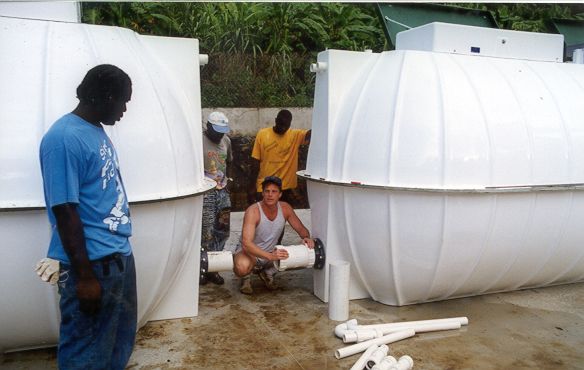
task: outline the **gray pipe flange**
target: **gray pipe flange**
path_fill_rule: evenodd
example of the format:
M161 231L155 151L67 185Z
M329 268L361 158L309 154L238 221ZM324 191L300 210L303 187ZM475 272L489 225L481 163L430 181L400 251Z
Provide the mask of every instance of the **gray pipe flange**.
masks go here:
M202 248L201 247L201 251L200 270L200 277L203 278L203 277L208 271L209 263L207 251Z
M315 256L315 262L313 266L314 269L318 269L319 270L323 269L325 265L326 259L325 251L323 242L319 239L318 238L314 238L315 248L314 246Z

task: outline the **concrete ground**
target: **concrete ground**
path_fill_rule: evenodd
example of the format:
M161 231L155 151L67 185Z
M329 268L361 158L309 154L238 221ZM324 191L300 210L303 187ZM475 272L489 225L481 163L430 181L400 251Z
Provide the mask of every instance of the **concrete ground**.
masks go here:
M253 279L254 294L246 297L238 292L238 281L232 273L224 273L227 282L223 286L209 285L201 287L198 317L154 322L150 322L139 331L135 348L128 369L349 369L357 359L358 354L338 361L334 356L334 350L343 346L342 341L334 337L333 330L337 323L327 319L327 305L312 295L312 270L283 272L277 277L281 288L275 292L269 292L258 278ZM350 301L350 316L365 324L462 316L469 317L469 325L462 330L422 334L390 345L390 352L397 357L408 353L414 360L414 369L584 369L584 283L474 297L401 307L391 307L367 299ZM0 369L56 369L54 349L7 354L1 358ZM233 234L226 248L233 249L239 236L242 213L235 213L232 217ZM283 244L298 244L299 240L292 230L287 230ZM300 210L300 217L309 225L309 211Z

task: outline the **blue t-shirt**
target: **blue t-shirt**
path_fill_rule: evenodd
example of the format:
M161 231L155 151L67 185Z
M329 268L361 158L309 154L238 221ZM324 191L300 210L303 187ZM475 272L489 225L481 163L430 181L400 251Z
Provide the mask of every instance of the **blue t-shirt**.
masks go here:
M88 256L92 261L117 252L126 255L132 253L128 239L131 235L131 223L127 198L119 169L118 159L112 143L102 127L95 126L70 112L55 122L43 138L40 147L40 159L46 205L52 230L52 235L49 247L48 257L68 263L69 259L62 245L52 210L53 206L68 203L77 204L77 210L82 221Z

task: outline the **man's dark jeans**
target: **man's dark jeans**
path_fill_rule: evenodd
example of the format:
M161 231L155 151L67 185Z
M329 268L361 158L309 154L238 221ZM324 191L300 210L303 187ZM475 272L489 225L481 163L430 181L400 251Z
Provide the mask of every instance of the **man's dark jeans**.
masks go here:
M136 334L137 306L135 265L133 255L126 256L116 255L115 257L109 256L103 261L92 261L92 267L102 288L101 310L95 315L86 315L79 310L79 302L76 295L76 277L69 265L61 264L59 285L61 318L60 337L58 351L58 361L59 369L124 369L131 355Z

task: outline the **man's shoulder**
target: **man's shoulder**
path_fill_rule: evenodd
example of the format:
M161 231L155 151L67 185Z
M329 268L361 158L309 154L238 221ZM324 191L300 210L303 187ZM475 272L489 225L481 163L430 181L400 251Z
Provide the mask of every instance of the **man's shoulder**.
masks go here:
M78 132L72 124L72 119L70 114L67 114L56 120L45 134L42 141L41 145L41 149L48 149L55 145L63 144L67 141L78 136Z
M292 135L296 136L300 135L304 135L309 131L306 129L301 129L296 128L292 129L289 129L289 131Z
M226 146L230 146L231 144L231 138L229 136L225 135L222 137L222 141Z
M244 217L246 220L259 219L259 214L258 203L253 203L253 204L247 207L244 213Z
M284 201L279 201L280 206L284 215L286 218L289 217L290 214L294 212L294 211L291 205L288 203Z
M273 133L273 128L271 127L266 127L261 129L260 129L257 134L256 137L259 136L265 136L269 135L272 130Z

